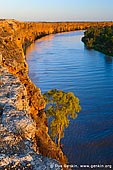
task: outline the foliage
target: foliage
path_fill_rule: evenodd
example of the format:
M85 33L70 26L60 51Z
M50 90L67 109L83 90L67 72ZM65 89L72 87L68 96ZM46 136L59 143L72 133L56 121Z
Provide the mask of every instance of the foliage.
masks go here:
M50 128L50 134L53 139L57 142L59 147L60 145L60 141L63 136L64 138L64 132L63 134L64 129L68 127L69 125L70 119L68 118L72 118L73 119L77 117L77 112L79 112L81 108L79 104L79 99L71 92L67 92L67 93L61 90L53 89L51 90L50 90L43 95L45 100L46 100L47 104L46 109L46 111L48 118L51 117Z
M113 26L108 26L102 27L96 26L98 27L91 27L86 30L84 34L84 38L83 36L82 40L88 48L90 48L100 51L104 53L112 56L113 54Z

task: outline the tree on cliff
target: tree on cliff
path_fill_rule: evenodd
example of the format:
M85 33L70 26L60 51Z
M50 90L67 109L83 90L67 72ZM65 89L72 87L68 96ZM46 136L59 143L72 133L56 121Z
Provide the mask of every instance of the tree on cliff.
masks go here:
M81 109L81 108L79 104L79 99L71 92L67 92L67 93L61 90L53 89L51 90L50 90L43 95L45 100L46 100L47 104L46 109L47 117L50 118L50 134L52 138L58 145L60 148L60 141L63 136L64 138L64 128L66 128L69 126L70 118L72 118L73 119L77 117L77 111L78 113Z

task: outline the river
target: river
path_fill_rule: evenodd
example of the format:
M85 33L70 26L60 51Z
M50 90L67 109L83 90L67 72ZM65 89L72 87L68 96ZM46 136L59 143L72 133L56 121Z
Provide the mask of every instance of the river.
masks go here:
M29 67L29 75L32 81L40 88L42 92L55 88L64 90L65 91L72 91L80 100L80 104L82 108L81 112L78 114L78 118L74 120L71 120L69 127L65 131L65 137L60 141L63 145L63 151L67 156L70 164L103 164L101 165L109 164L113 164L113 58L105 55L101 53L94 50L90 50L86 49L81 41L83 35L83 31L77 31L75 32L65 33L47 36L38 40L27 49L26 57Z

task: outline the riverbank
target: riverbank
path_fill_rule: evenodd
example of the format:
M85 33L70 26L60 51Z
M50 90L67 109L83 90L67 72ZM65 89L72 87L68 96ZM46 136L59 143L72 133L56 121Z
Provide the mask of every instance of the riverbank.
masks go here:
M94 49L103 53L110 56L113 56L113 24L112 26L98 27L94 27L88 28L86 32L84 34L84 38L83 36L82 40L86 46L86 47L90 49Z
M98 25L98 24L103 26L107 24L108 25L113 24L110 22L92 23L86 22L88 23L68 23L70 22L62 23L42 23L20 22L13 20L0 20L0 63L3 68L8 70L5 76L4 75L4 80L7 79L8 73L10 77L17 77L19 80L19 84L14 79L15 85L22 85L25 91L26 95L21 95L20 92L18 94L18 89L19 87L15 89L15 94L16 98L13 99L12 108L15 113L14 118L17 114L20 108L24 114L28 115L35 125L35 135L27 139L32 143L31 146L35 152L44 155L44 156L53 158L57 160L62 164L66 163L65 157L62 151L56 145L51 139L48 134L48 130L46 116L43 110L44 110L45 106L45 102L41 94L41 90L33 84L28 75L28 66L26 62L25 55L26 48L37 39L46 35L61 32L69 31L73 31L79 29L85 29L92 25ZM2 103L1 101L5 100L5 89L1 97L0 106L0 110L1 126L3 126L3 120L6 120L7 116L4 116L5 111L6 107L5 103L8 102ZM12 150L15 145L16 145L10 137L10 144L6 146L3 141L4 147L1 145L1 152L5 146L6 151L10 145ZM25 140L28 138L26 136L30 133L25 130L26 132L22 133L20 137ZM11 88L7 96L9 99L14 89ZM15 131L18 135L17 131L14 125L14 132L12 131L15 139ZM6 154L0 156L3 158L2 161L7 157L7 151ZM9 117L9 124L13 125L13 120L12 122L10 118L11 114ZM5 81L0 80L1 82L1 86L3 86ZM11 83L10 85L5 87L5 88L13 87ZM21 120L19 116L15 121ZM15 106L15 102L21 104ZM17 149L15 149L15 153L18 155ZM20 96L19 101L15 100ZM8 137L7 133L4 132L6 137ZM1 79L3 75L3 72L1 72ZM4 140L4 136L0 137ZM7 129L7 124L5 124L5 125ZM11 164L10 160L8 163ZM10 76L10 74L13 75L14 76ZM9 83L11 80L9 78ZM23 101L26 100L26 103ZM22 135L25 133L26 135ZM35 145L35 149L33 148Z

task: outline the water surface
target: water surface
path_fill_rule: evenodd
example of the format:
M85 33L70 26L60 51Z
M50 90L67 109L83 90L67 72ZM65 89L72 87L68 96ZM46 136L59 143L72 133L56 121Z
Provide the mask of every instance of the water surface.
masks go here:
M69 128L65 130L65 137L61 140L64 145L63 149L68 158L70 163L73 164L113 164L113 58L105 55L99 52L92 50L87 50L84 45L81 41L81 37L83 36L83 31L74 32L52 35L43 38L39 40L34 44L27 50L27 60L29 67L29 75L32 80L37 86L41 88L42 92L55 88L64 90L65 91L72 91L78 97L79 97L82 108L81 112L79 114L77 119L71 121Z

